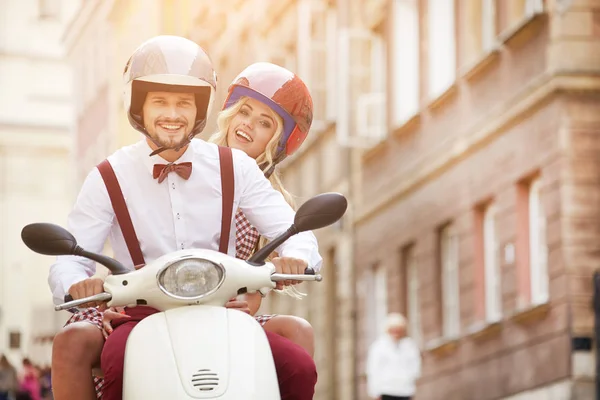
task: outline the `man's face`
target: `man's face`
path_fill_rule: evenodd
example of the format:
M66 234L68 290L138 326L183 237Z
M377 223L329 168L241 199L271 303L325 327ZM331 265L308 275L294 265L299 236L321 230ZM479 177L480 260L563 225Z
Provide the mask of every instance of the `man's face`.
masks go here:
M398 340L406 336L406 328L402 326L393 326L388 329L389 336L390 335L394 340Z
M146 97L143 107L143 120L144 126L151 138L161 146L168 147L176 147L187 138L194 126L197 112L194 95L189 93L149 92Z

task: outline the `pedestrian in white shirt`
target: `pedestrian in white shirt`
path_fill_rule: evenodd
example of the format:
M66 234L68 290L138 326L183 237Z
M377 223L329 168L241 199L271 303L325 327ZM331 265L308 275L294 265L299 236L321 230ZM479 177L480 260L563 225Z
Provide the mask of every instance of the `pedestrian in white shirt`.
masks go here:
M125 110L132 126L147 137L142 141L117 151L90 173L84 183L68 221L68 228L82 247L94 252L101 252L107 239L110 239L115 258L131 270L175 250L191 248L215 249L235 256L235 229L232 210L242 210L250 222L265 237L271 239L287 230L293 222L294 212L278 191L274 190L254 160L241 151L221 147L192 138L204 129L216 87L216 76L209 58L203 50L193 42L180 37L160 36L145 42L134 52L125 69ZM96 397L89 371L99 360L101 350L112 342L111 358L102 354L102 361L121 363L127 332L115 328L105 346L103 334L94 325L81 322L68 325L56 336L53 345L53 386L56 399L91 399ZM76 299L103 292L103 279L91 278L95 271L95 263L79 257L63 256L51 267L49 281L56 303L67 293ZM306 231L291 238L276 250L280 256L271 260L279 272L302 274L307 266L319 271L322 262L314 235ZM111 365L109 378L105 370L105 399L119 398L122 378L118 376L118 365ZM132 321L138 321L154 311L148 307L139 306L125 311ZM108 391L107 380L112 386Z
M405 317L398 313L392 313L387 316L386 327L386 332L372 344L369 350L367 362L367 389L370 397L380 400L410 400L416 391L416 380L420 377L421 369L421 356L418 347L412 338L407 336L407 326Z

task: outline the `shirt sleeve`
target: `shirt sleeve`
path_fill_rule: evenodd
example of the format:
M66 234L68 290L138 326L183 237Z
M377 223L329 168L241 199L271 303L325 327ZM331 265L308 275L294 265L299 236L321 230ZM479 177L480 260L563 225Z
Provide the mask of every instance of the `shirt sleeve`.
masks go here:
M379 367L381 354L380 348L379 341L375 341L371 346L368 353L366 365L367 385L367 391L368 395L372 398L378 398L381 394L378 389L380 385L378 381L379 373Z
M415 341L411 339L410 342L410 349L412 357L413 362L411 362L410 367L412 368L411 371L415 380L421 377L421 366L422 362L421 355L420 351Z
M240 188L241 194L239 207L252 225L256 227L260 234L271 240L287 230L293 224L295 212L285 200L282 194L273 188L269 180L265 178L262 172L254 160L246 155L234 150L234 160L238 161L237 176L241 176ZM293 236L278 247L276 251L282 256L305 260L315 271L319 271L322 265L322 259L318 251L318 246L316 238L312 232L302 232Z
M98 170L95 168L86 178L73 208L68 217L66 229L76 238L78 245L88 251L101 253L110 231L114 217L114 213L107 190ZM64 303L64 296L72 285L90 277L95 273L96 267L95 262L83 257L73 256L58 256L55 263L51 265L48 280L55 304Z

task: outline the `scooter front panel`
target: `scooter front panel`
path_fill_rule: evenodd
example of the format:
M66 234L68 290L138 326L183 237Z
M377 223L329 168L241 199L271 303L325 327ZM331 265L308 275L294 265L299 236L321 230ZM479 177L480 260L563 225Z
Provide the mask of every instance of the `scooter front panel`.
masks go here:
M124 400L161 398L184 399L221 399L225 400L244 399L280 400L278 385L270 348L262 327L251 317L239 311L209 306L189 306L155 314L141 321L132 331L126 347L124 386Z

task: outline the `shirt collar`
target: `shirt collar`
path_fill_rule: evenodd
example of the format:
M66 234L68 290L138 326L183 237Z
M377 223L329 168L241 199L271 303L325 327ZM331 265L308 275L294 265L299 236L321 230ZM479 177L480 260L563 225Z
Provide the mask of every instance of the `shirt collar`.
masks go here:
M153 175L154 164L168 164L169 162L163 158L158 154L151 156L148 155L154 150L149 146L148 141L144 139L140 147L140 154L145 165L150 174ZM178 160L175 161L176 164L184 162L192 162L193 158L193 154L192 143L190 143L185 151Z

